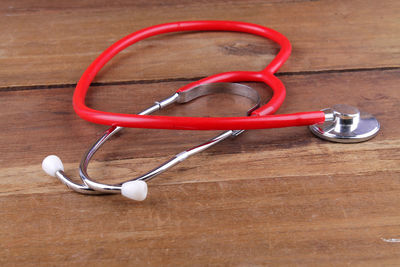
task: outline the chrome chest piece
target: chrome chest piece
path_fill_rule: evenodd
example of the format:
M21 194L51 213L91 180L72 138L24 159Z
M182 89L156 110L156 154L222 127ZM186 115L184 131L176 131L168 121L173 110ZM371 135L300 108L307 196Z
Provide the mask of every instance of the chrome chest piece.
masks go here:
M323 110L326 115L326 121L321 124L317 124L309 126L312 133L319 137L333 142L348 143L354 143L366 141L376 136L380 128L380 125L376 118L367 113L361 112L355 107L347 105L336 105L332 108Z

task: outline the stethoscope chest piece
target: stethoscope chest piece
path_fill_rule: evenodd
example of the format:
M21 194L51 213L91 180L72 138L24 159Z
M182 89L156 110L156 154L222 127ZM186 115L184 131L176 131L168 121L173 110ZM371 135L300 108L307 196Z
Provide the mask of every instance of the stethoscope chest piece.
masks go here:
M309 126L312 133L321 138L332 142L349 143L354 143L366 141L374 137L379 131L380 125L377 119L368 113L361 112L355 107L347 105L335 105L334 108L323 110L328 118L324 123Z

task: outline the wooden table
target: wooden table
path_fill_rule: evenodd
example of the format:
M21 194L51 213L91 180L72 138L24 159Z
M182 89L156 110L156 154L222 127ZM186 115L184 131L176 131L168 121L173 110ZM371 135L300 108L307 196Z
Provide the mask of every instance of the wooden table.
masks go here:
M125 265L146 266L218 266L309 265L324 266L353 265L357 266L400 265L400 6L398 0L376 1L291 1L287 0L261 1L156 1L66 1L62 2L25 0L21 1L1 0L0 5L0 119L3 130L0 141L0 266L109 266ZM382 126L380 134L369 142L351 145L330 143L313 137L306 127L249 131L237 138L226 141L182 163L149 183L149 197L139 204L119 196L84 196L70 191L58 181L42 172L41 161L48 154L57 154L64 160L66 172L79 182L77 168L83 152L107 127L86 122L75 115L71 103L75 84L85 69L104 49L124 35L147 26L165 22L196 19L242 20L271 27L286 35L293 44L293 55L280 71L279 77L287 87L287 99L278 113L315 110L341 103L354 105L377 116ZM123 52L102 70L90 91L87 102L91 107L111 111L136 113L156 100L168 96L180 86L198 78L229 70L259 70L276 55L278 47L262 38L236 33L191 33L157 37L141 42ZM89 169L90 174L105 182L123 181L148 170L177 153L215 135L218 131L208 132L128 129L108 144L95 158ZM250 103L240 97L216 96L203 98L190 104L168 109L160 113L166 115L230 116L243 114ZM250 84L261 91L265 102L271 96L268 88L259 84Z

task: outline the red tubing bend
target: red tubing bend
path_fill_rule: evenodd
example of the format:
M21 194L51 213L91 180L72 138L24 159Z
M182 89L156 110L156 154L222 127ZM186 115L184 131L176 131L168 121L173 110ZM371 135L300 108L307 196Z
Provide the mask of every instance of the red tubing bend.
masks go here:
M83 119L100 124L126 127L168 129L207 130L252 129L274 128L283 127L307 125L323 122L325 118L324 113L320 111L278 115L270 115L277 111L284 101L286 94L285 86L274 74L284 63L291 54L291 45L287 38L278 32L262 26L250 23L231 21L184 21L157 25L137 31L123 38L112 45L93 61L83 74L76 87L73 98L73 105L76 113ZM273 96L269 102L253 112L251 117L219 117L207 118L137 115L114 113L95 110L86 106L85 99L89 87L94 78L104 65L122 50L139 41L156 35L182 31L226 31L250 33L270 39L279 44L281 48L276 57L262 70L258 72L235 71L218 74L193 82L177 90L178 93L189 89L201 84L219 82L245 82L251 81L262 82L270 86L273 91Z

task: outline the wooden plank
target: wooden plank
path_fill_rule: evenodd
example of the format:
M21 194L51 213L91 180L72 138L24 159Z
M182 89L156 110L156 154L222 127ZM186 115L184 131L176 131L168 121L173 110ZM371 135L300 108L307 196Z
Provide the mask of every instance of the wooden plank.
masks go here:
M185 182L188 178L194 181L216 179L239 179L244 176L265 177L345 173L349 174L378 171L384 169L399 170L398 161L398 152L400 131L396 124L399 119L398 108L400 96L397 89L398 79L400 71L372 71L329 74L285 76L281 78L287 86L288 96L279 113L287 113L306 110L316 110L342 103L354 105L376 115L382 124L382 132L372 141L354 145L348 145L325 142L316 138L304 127L249 131L232 141L224 142L189 160L170 172L163 174L163 183ZM26 187L25 182L32 183L28 190L36 190L49 181L49 177L43 176L39 164L46 154L55 154L60 156L66 164L67 168L74 171L85 149L108 127L86 122L76 116L70 104L73 88L1 92L5 105L0 106L0 116L6 130L0 141L0 153L6 155L0 162L0 167L7 173L8 181L17 191ZM102 177L107 176L119 179L146 171L159 162L175 154L210 138L219 132L153 130L139 129L127 129L120 136L111 142L96 157L97 163L93 163L93 173ZM89 106L103 110L130 113L136 113L150 105L155 101L166 97L184 82L171 82L169 83L95 87L90 91ZM249 104L247 100L240 97L217 95L199 99L191 103L167 109L159 114L178 116L179 115L226 116L243 114ZM19 167L21 172L26 166L30 166L29 172L35 171L36 180L29 177L16 179L13 174ZM266 90L258 84L251 84L266 96ZM383 151L391 151L392 158L381 156ZM215 168L215 178L210 178L209 170ZM20 157L24 161L10 161L6 159ZM121 168L109 168L109 164L115 164ZM64 190L57 182L53 181L53 185ZM220 105L230 107L229 109L220 109ZM9 144L13 144L13 149L9 149ZM287 157L287 152L291 152L291 157ZM294 168L284 168L290 164ZM367 160L372 162L368 164L363 164ZM29 120L27 124L20 123ZM249 176L249 170L254 174ZM346 151L348 155L340 153Z
M184 162L149 183L149 198L143 203L132 202L119 196L84 196L71 192L53 178L42 173L40 163L45 154L56 153L66 162L66 171L77 178L76 167L85 148L104 127L85 122L75 116L70 104L73 88L60 88L1 92L0 118L4 128L0 142L0 265L50 266L55 265L124 265L247 265L382 265L399 265L399 244L390 241L400 239L400 152L400 131L398 127L400 94L397 89L400 70L389 70L303 75L290 75L281 77L288 90L287 100L281 109L281 113L324 108L339 103L352 104L376 115L382 124L382 130L378 136L369 142L351 145L330 143L314 138L305 127L283 129L250 131L233 140L224 142ZM90 173L104 181L120 181L149 169L155 164L215 133L153 130L127 130L100 152L90 169ZM113 85L94 87L90 92L89 104L93 107L111 111L136 112L156 100L167 96L185 82ZM191 104L165 110L163 114L174 115L182 114L221 115L242 114L249 103L241 98L218 96L202 98ZM218 107L232 105L235 109L218 110ZM266 89L254 84L260 90Z
M293 72L391 67L399 67L400 57L399 48L400 16L400 2L395 0L381 1L374 0L362 1L247 1L167 1L116 1L112 3L101 1L70 1L61 4L57 2L24 0L20 1L5 0L0 2L0 65L5 67L0 69L0 87L28 86L76 83L83 71L107 46L129 33L147 26L170 21L202 19L239 20L256 23L274 28L287 36L291 41L294 48L293 55L283 68L282 72ZM188 78L200 77L228 70L257 70L263 68L275 55L277 47L261 38L241 34L201 33L190 33L158 37L139 43L114 59L96 79L97 82L108 82Z
M336 175L330 179L326 176L302 177L290 177L275 179L259 179L251 181L210 182L175 185L152 186L152 193L147 201L139 204L116 196L106 197L87 197L66 193L22 195L0 197L2 213L1 248L0 252L2 265L11 262L17 265L76 265L81 266L91 261L97 266L130 264L158 266L163 265L264 265L268 264L293 265L325 265L330 266L364 262L370 265L387 263L398 264L400 253L397 243L388 243L382 239L399 238L399 189L398 176L383 174L381 186L375 187L377 176L367 175L358 176Z

